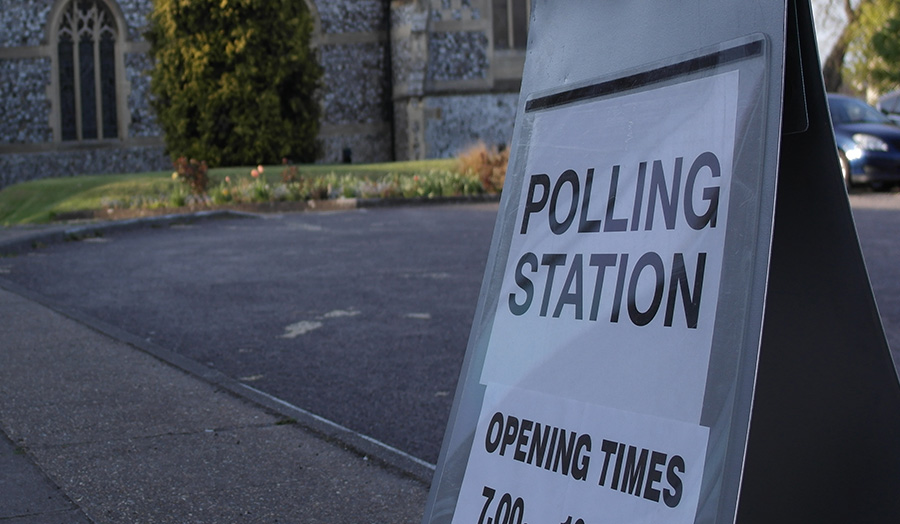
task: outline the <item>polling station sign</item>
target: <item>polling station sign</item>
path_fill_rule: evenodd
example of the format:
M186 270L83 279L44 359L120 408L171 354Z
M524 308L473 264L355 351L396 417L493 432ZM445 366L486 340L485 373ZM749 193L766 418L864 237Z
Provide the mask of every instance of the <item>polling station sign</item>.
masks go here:
M704 427L557 397L522 389L493 386L488 388L483 412L476 431L476 437L453 522L504 523L543 522L575 524L579 522L693 522L704 465L708 429Z
M582 515L604 515L604 522L693 522L699 498L709 430L700 425L720 284L736 134L739 70L729 71L637 92L561 104L531 104L527 112L530 140L508 257L480 379L486 390L453 522L578 522Z
M701 411L721 270L734 145L739 71L733 71L649 91L536 111L513 239L482 377L482 384L502 384L685 422L698 423ZM634 380L633 370L640 370L642 380Z
M867 278L836 153L808 2L617 2L534 0L526 61L506 183L468 347L423 522L430 524L553 524L828 521L894 522L900 513L896 490L900 452L900 388ZM840 456L850 447L858 457L837 467L821 457Z

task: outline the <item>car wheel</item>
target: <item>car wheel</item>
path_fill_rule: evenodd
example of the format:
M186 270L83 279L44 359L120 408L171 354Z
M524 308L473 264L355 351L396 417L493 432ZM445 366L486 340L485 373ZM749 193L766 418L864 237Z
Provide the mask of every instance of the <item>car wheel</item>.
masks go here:
M852 186L851 175L849 162L846 157L843 151L838 150L842 177L846 188L848 193Z

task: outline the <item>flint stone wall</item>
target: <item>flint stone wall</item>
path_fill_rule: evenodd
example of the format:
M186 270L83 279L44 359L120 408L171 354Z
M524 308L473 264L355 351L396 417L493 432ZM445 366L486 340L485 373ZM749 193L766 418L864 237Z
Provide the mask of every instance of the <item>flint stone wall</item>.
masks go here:
M349 148L354 162L372 162L406 158L450 157L479 139L491 144L507 143L512 132L517 96L513 94L479 94L477 87L454 95L445 85L477 85L490 79L491 56L490 35L481 30L469 30L465 24L473 20L481 29L488 3L478 0L395 0L388 4L383 0L314 0L321 41L317 52L325 73L321 92L324 162L342 162ZM54 101L49 98L53 50L47 47L48 19L56 0L0 0L0 50L13 50L0 60L0 144L27 146L29 154L7 147L0 157L0 187L28 179L75 174L169 169L170 163L160 145L144 146L162 134L151 107L148 71L152 65L148 54L130 51L123 56L129 122L126 140L118 146L106 143L96 147L74 144L55 145L51 123ZM126 23L118 32L127 42L143 43L153 0L118 0L116 9ZM460 23L460 31L431 30L431 24ZM391 39L391 28L402 30L399 37Z
M353 33L386 31L384 0L316 0L317 9L320 20L322 34Z
M52 54L54 50L48 48L49 18L55 0L0 0L0 47L17 53L0 61L0 143L8 146L5 153L0 155L0 189L14 183L55 176L168 169L171 165L161 146L107 143L97 146L66 144L65 148L55 150L51 118L53 102L47 95L51 82ZM161 136L161 132L149 104L149 77L144 73L152 66L149 57L142 53L129 53L124 56L124 76L128 83L128 109L131 120L128 130L128 138L150 139ZM126 27L118 27L120 37L123 41L142 42L152 4L152 0L118 0L118 11L124 19ZM29 148L29 152L17 152L15 145Z
M448 32L431 34L429 40L428 80L433 81L460 80L482 79L487 77L489 66L487 49L488 45L488 36L484 33L477 30L467 32Z
M141 53L127 53L124 58L126 78L130 85L130 91L128 95L128 105L131 121L128 129L129 137L134 138L159 137L163 134L158 124L155 113L150 104L151 99L149 71L152 67L152 61L148 55Z
M41 44L46 34L46 22L54 0L26 0L22 1L0 0L0 47L12 47L37 46Z
M323 84L326 88L322 92L323 124L341 124L382 122L386 120L385 109L390 97L388 81L386 77L386 50L384 45L379 43L336 45L324 46L320 51L320 61L324 65Z
M488 95L470 95L430 97L426 100L426 113L434 116L428 120L425 130L425 138L428 156L434 158L453 157L481 140L490 146L508 145L511 140L519 94L490 94Z
M28 58L22 59L0 60L0 135L3 142L10 144L34 144L52 141L53 135L49 124L51 105L45 90L50 82L50 58Z
M148 17L152 10L152 0L116 0L119 6L126 23L127 29L125 33L129 41L137 42L141 42L145 41L143 34L146 30L148 25Z
M50 177L108 173L137 172L170 169L172 164L165 154L162 146L150 147L138 146L136 147L115 147L90 150L58 151L22 154L8 154L0 155L0 189L16 183Z
M345 152L350 155L350 160L354 163L373 163L390 161L389 153L392 146L391 141L391 132L348 133L337 136L328 136L320 138L324 155L318 161L328 164L337 164L346 162Z

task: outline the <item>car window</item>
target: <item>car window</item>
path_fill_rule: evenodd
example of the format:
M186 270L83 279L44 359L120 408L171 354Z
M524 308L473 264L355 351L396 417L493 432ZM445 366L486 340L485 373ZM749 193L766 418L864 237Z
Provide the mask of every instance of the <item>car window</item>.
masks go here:
M878 109L892 113L896 113L900 112L900 93L894 92L889 94L882 97L879 101Z
M848 98L830 98L829 103L832 119L835 124L860 123L891 123L891 121L876 109L859 100Z

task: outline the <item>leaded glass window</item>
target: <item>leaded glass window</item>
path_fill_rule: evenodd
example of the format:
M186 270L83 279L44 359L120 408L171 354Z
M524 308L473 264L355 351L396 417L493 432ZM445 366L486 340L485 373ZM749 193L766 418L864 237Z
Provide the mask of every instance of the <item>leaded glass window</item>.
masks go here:
M117 32L112 14L105 4L97 0L72 0L63 9L57 35L61 136L64 141L107 139L118 137L118 125L116 97L116 76L115 69Z
M495 49L513 49L522 50L526 49L528 23L530 12L530 0L492 0L494 43Z

